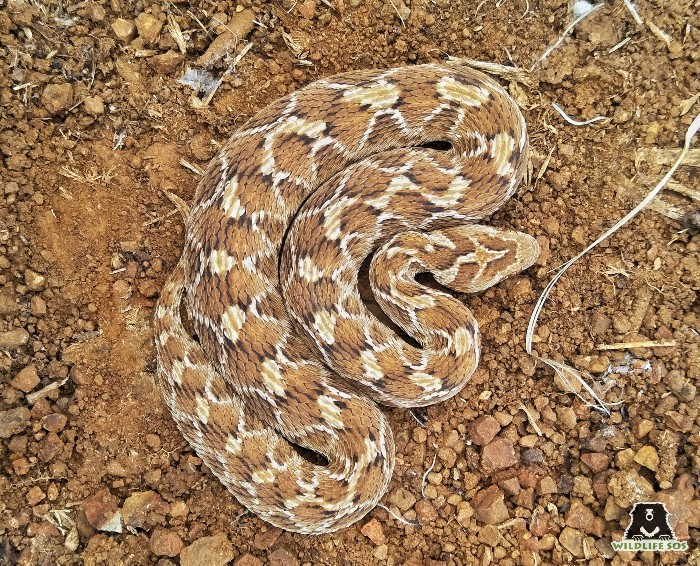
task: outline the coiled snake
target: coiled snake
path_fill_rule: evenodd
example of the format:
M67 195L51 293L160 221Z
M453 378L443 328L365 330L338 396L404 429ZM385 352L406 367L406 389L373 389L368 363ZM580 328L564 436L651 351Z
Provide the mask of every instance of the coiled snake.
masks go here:
M536 241L525 234L477 225L511 197L523 175L527 151L526 124L517 106L498 84L478 71L452 66L424 65L403 68L351 72L320 80L267 106L236 133L205 171L186 221L186 240L181 259L165 285L156 308L155 325L159 383L176 424L202 460L241 503L268 522L291 531L319 534L344 528L371 511L387 489L395 461L392 431L376 403L400 407L426 406L452 397L465 385L478 364L480 340L476 320L462 302L441 291L416 283L415 274L429 271L440 284L464 293L478 292L531 265L539 254ZM421 345L411 345L373 316L358 295L357 276L360 265L376 249L369 268L376 301L395 323ZM317 464L302 456L294 444L324 455L328 465ZM197 339L185 330L180 313L182 298ZM449 150L436 149L435 142L448 142Z

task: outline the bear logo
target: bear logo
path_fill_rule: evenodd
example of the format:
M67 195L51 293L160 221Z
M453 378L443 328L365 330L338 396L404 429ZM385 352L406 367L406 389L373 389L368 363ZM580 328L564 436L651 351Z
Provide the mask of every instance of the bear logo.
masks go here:
M635 504L629 513L631 518L631 521L624 534L624 539L641 540L645 539L664 540L676 540L675 534L668 521L668 512L664 503L654 502L641 502Z

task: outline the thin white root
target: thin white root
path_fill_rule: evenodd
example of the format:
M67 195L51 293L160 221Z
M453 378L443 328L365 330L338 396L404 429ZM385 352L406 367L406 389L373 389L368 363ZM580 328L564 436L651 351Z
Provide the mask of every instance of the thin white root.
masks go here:
M573 119L566 114L564 110L558 105L556 103L552 103L552 107L570 124L576 126L583 126L591 124L595 122L603 120L607 120L609 118L602 116L597 116L587 120L581 121Z
M586 391L597 403L596 407L605 413L609 414L608 408L583 378L580 372L560 362L533 354L533 339L539 316L547 299L553 288L569 267L599 244L617 231L648 205L652 200L665 186L688 154L693 139L700 128L700 114L698 114L689 127L685 135L684 145L675 162L659 183L647 195L640 203L612 227L600 236L582 251L559 268L556 274L545 288L537 302L530 319L526 335L526 352L551 367L565 383L570 383L568 376L578 380ZM575 393L581 400L588 403L580 394ZM576 392L572 386L572 392Z
M533 70L556 49L561 45L566 38L580 22L601 8L605 4L602 2L591 7L589 11L583 13L574 19L567 27L559 38L533 63L530 70Z

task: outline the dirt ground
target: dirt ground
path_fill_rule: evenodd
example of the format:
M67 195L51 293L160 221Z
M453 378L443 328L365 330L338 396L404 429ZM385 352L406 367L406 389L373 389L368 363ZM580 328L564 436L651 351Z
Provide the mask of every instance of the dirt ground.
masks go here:
M700 188L698 165L681 167L673 190L571 269L552 294L535 337L535 351L599 375L612 416L593 410L556 383L551 372L524 353L524 335L533 305L555 269L628 211L658 181L681 147L685 130L700 109L700 11L696 1L639 2L640 24L621 0L615 0L588 17L522 81L507 85L525 112L531 137L532 180L492 220L493 225L514 227L538 237L544 251L535 267L480 295L466 298L482 329L483 360L468 387L454 399L414 415L405 410L387 410L397 440L397 467L384 504L349 530L314 538L279 531L244 510L203 466L175 428L154 383L153 307L163 282L183 248L183 226L164 190L191 200L201 171L227 137L267 103L320 77L347 70L441 61L449 55L529 68L574 20L570 3L517 0L357 0L253 2L114 0L110 3L0 0L0 553L0 564L320 565L603 564L700 564L700 519L700 398L696 394L700 372L700 234L677 218L699 206L686 195ZM622 537L635 501L664 501L677 539L688 540L688 552L613 552L611 542ZM177 81L189 68L205 70L222 83L209 97ZM569 124L550 106L555 101L574 119L608 118L582 127ZM634 343L605 351L599 345Z

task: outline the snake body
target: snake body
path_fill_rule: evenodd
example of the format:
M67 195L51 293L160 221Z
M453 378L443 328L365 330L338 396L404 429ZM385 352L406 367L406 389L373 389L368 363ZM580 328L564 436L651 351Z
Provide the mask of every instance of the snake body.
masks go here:
M182 257L165 285L156 308L155 327L159 385L172 416L190 445L239 502L268 522L291 531L315 534L343 529L369 512L385 493L395 464L393 434L377 404L413 408L442 401L458 393L472 375L480 358L477 321L462 303L445 292L417 284L415 274L430 271L438 282L459 292L477 292L533 264L539 248L531 236L476 224L499 208L513 194L523 176L527 150L526 124L517 106L497 83L477 71L452 66L422 65L402 68L350 72L317 81L267 106L235 133L204 174L186 219L186 238ZM361 300L356 286L359 266L374 251L369 273L378 305L421 346L412 345L376 319ZM299 445L324 457L327 463L314 462L297 449ZM186 331L181 316L182 302L197 338Z

